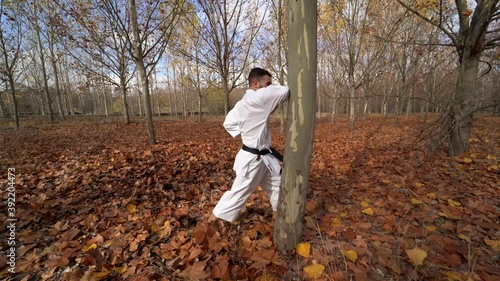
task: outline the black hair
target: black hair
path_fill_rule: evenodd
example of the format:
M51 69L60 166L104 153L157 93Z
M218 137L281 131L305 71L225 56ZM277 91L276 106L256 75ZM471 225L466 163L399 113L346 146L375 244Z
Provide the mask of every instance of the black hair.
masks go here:
M251 84L251 82L255 80L260 80L263 76L267 76L272 77L271 73L268 71L264 69L260 68L252 68L248 76L248 81L250 86Z

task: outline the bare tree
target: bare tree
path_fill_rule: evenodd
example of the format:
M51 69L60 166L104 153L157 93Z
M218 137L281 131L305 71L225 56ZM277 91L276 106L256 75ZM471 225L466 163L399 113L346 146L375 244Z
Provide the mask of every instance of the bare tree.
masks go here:
M194 25L207 47L203 50L199 59L201 63L205 65L220 76L222 88L224 93L224 111L226 115L229 110L229 95L233 89L242 82L241 77L248 70L249 64L249 54L254 47L252 45L262 26L265 18L265 13L261 15L261 11L266 9L258 9L266 3L260 0L256 1L240 0L231 1L223 0L206 1L198 0L196 2L200 10L197 15L200 28Z
M142 3L138 7L135 0L129 0L125 3L119 0L103 0L98 4L108 13L110 22L121 30L120 34L123 35L129 47L128 52L133 59L135 63L140 79L147 125L148 143L152 144L156 143L156 137L153 122L153 116L150 92L149 77L169 44L174 26L183 12L183 8L185 4L185 0L177 0L172 2L152 1ZM131 33L126 33L129 25L131 28ZM131 17L123 17L128 14ZM125 22L129 19L129 23Z
M499 0L487 0L471 2L466 0L456 0L454 6L447 1L437 1L432 5L420 7L401 0L397 0L401 5L426 22L439 28L451 41L457 52L459 67L455 91L452 97L447 114L444 118L444 125L440 142L444 142L446 135L450 140L448 151L449 155L454 156L460 155L468 150L473 118L473 114L482 108L480 104L481 97L477 93L476 89L482 52L500 46L500 29L498 25L500 18L500 7ZM458 30L453 28L456 19L458 19ZM456 13L451 13L452 9Z
M129 53L130 43L127 39L127 34L130 34L130 27L129 14L124 11L120 11L118 7L123 7L124 1L93 1L83 5L79 2L73 2L64 6L67 17L73 19L73 24L64 32L69 41L66 45L68 52L79 65L87 71L102 77L105 81L118 87L122 96L123 114L126 124L130 123L130 117L128 97L128 92L129 84L134 74L135 69L131 68L132 59ZM117 12L119 14L121 21L115 20ZM94 62L89 65L89 61Z
M16 95L16 77L19 70L17 66L22 50L21 48L23 39L23 29L22 22L20 19L21 14L18 6L15 2L11 3L7 3L1 0L0 5L0 50L2 58L0 64L0 76L2 80L6 81L11 94L13 106L13 112L15 124L15 128L19 130L19 117L17 100Z

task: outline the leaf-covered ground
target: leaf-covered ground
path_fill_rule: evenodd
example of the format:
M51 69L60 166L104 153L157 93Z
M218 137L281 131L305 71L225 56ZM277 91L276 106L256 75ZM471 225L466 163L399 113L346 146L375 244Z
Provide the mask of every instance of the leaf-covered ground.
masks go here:
M302 243L295 253L280 257L272 241L273 224L270 204L262 190L253 194L237 224L220 227L207 226L205 220L224 191L230 188L234 174L232 167L234 157L241 144L239 139L233 139L223 130L220 119L203 122L161 120L156 122L158 145L146 145L145 124L139 121L125 126L120 120L78 119L52 125L28 121L20 131L2 128L0 157L2 196L0 221L8 222L7 203L8 168L15 168L16 222L16 274L9 273L8 246L3 239L0 261L0 279L21 280L312 280L427 280L498 280L500 244L499 210L500 206L500 119L482 118L474 125L470 152L457 158L450 158L438 151L432 155L426 153L426 142L416 140L424 124L415 117L401 120L397 127L392 119L373 117L366 121L358 120L358 129L351 131L344 120L333 124L326 120L317 121L314 151ZM273 121L273 144L283 152L285 139L279 132L279 122ZM9 229L1 227L2 238L10 235Z

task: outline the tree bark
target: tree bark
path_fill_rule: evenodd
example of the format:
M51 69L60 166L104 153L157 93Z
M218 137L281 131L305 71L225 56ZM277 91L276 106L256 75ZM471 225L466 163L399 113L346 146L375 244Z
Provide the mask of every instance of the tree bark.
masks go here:
M274 238L280 251L293 250L301 239L302 234L304 210L308 188L315 122L317 59L317 2L305 0L289 0L289 34L288 38L289 50L288 60L289 64L289 83L291 92L287 120L288 130L286 144L284 165L275 227Z
M50 60L52 65L54 77L54 82L56 90L56 95L59 114L60 118L63 120L67 119L66 118L64 112L63 105L61 97L60 85L59 80L59 73L57 65L57 61L55 55L54 48L55 40L53 32L55 32L51 29L54 28L51 26L49 45L50 56Z
M45 64L45 58L43 50L43 47L41 39L40 28L37 22L36 33L38 46L42 71L44 87L45 101L46 99L48 113L50 122L54 122L53 111L52 109L50 96L48 84L47 79L47 74Z
M140 39L135 0L129 0L130 13L132 29L134 40L133 49L134 47L134 58L140 78L141 82L141 86L144 98L145 111L147 127L148 141L149 144L156 144L155 128L154 130L153 118L149 86L149 81L144 62L142 46L142 43Z

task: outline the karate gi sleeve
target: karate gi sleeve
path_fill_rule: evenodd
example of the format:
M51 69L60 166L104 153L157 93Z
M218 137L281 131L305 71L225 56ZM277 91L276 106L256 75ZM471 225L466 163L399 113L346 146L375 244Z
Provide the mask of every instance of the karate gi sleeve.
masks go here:
M269 107L270 112L271 112L275 109L278 104L283 102L288 98L289 94L289 89L287 86L275 85L271 85L265 88L265 93L263 93L262 98L263 100L263 104Z
M234 138L240 134L241 132L238 121L236 107L235 107L228 113L224 121L223 125L227 132Z

